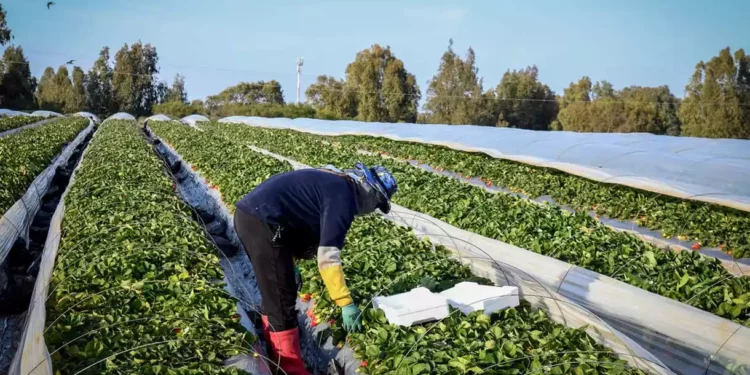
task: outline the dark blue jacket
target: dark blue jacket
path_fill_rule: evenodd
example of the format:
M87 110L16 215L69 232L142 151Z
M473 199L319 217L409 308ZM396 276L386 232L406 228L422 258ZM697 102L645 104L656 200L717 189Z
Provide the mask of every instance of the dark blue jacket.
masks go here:
M356 193L355 182L341 175L314 169L305 169L274 175L259 185L236 204L236 208L269 224L281 226L285 235L306 236L310 245L342 247L347 233L356 214Z

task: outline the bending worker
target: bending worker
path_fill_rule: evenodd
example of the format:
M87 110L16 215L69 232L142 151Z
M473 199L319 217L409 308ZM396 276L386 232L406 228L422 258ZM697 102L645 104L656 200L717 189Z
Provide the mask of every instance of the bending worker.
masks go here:
M237 203L234 218L235 229L252 263L262 299L262 316L269 357L287 374L308 374L301 357L299 332L295 307L298 289L299 276L293 259L310 259L317 255L318 267L331 299L342 309L343 325L348 332L361 330L360 311L351 298L342 268L340 254L346 235L355 217L373 212L376 208L385 213L390 212L390 199L397 189L396 181L383 166L369 168L358 162L355 168L339 171L334 168L297 170L273 176L259 185Z

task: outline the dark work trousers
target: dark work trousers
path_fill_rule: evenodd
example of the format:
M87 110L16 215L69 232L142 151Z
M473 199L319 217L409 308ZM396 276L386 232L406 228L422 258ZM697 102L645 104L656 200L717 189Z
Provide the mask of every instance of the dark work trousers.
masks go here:
M235 229L251 261L262 299L262 313L267 316L270 324L271 331L278 332L298 327L297 314L295 307L297 292L294 269L294 256L301 251L303 246L287 237L295 234L283 231L277 226L269 225L260 220L237 209L234 216L234 223Z

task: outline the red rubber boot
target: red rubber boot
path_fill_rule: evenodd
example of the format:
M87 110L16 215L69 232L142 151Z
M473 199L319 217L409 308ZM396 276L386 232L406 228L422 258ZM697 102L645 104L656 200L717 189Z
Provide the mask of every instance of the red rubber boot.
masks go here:
M277 332L271 331L268 320L266 316L262 316L263 325L265 336L267 343L267 350L270 360L275 367L276 363L281 370L276 373L291 375L311 375L307 370L301 356L300 345L300 336L298 328Z

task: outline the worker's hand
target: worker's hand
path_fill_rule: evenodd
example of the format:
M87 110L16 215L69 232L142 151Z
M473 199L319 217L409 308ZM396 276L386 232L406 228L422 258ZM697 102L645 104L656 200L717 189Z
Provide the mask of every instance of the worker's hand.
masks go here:
M344 327L347 332L358 332L362 330L361 313L357 306L352 303L342 308L342 312L343 322Z
M294 268L295 280L298 292L301 291L303 284L301 273L298 267L295 264Z

